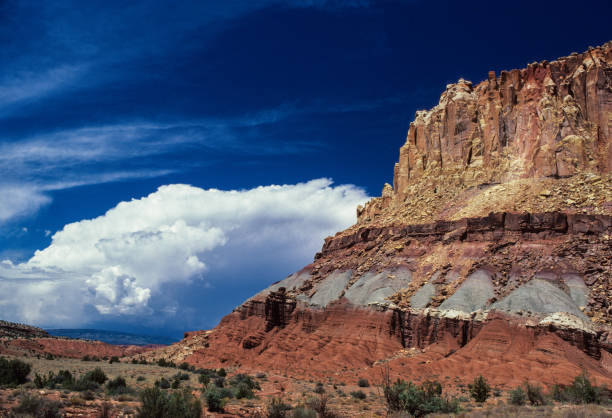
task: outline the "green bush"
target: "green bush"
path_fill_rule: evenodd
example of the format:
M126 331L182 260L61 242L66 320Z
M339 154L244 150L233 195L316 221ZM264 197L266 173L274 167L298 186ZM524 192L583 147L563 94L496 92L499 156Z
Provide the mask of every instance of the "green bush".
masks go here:
M442 387L438 382L426 382L420 386L399 379L393 384L387 384L383 386L386 403L389 409L394 412L404 411L409 413L414 416L419 417L431 413L457 413L459 409L459 403L455 398L447 399L441 397Z
M180 388L181 382L182 381L178 379L174 379L171 384L171 388L173 389L177 389Z
M210 382L210 378L208 375L204 374L200 374L198 378L199 383L201 383L205 388Z
M68 387L65 388L68 389L81 392L86 391L94 391L98 389L100 385L96 382L88 379L86 375L85 375L76 380Z
M230 385L235 386L237 386L242 383L246 385L250 388L254 390L259 390L261 389L259 384L253 377L246 374L237 374L231 378L230 381Z
M550 397L555 401L560 402L564 402L568 401L566 394L565 388L562 386L558 384L554 384L550 392Z
M50 418L61 417L60 409L61 403L53 401L37 396L24 393L20 398L19 404L10 411L17 416L29 416L37 418Z
M175 368L176 366L176 364L172 361L168 361L163 358L162 358L157 361L157 365L161 367L170 367Z
M223 388L225 385L225 378L223 377L217 377L219 378L215 378L214 381L215 386L220 387L218 388Z
M108 381L106 385L106 391L111 395L116 395L128 393L128 389L126 381L123 377L119 376L114 379Z
M359 387L369 387L370 385L369 381L368 380L364 378L360 378L357 383Z
M20 360L16 359L10 360L0 357L0 385L19 385L24 383L27 381L27 377L31 370L31 365Z
M161 377L160 379L155 382L155 386L159 387L162 389L169 389L171 386L170 382L164 377Z
M104 384L108 378L104 372L100 367L96 367L96 368L90 371L85 374L84 379L87 380L97 383L100 385Z
M140 395L141 406L138 410L138 418L199 418L202 414L201 402L187 391L176 391L169 395L162 391L157 387L145 389Z
M173 379L178 380L189 380L190 377L188 373L178 372L173 377Z
M251 399L255 396L252 388L250 387L245 383L240 383L236 386L235 391L235 398L240 399L244 398Z
M363 391L359 390L358 391L354 391L350 392L350 395L354 398L362 400L366 399L367 396Z
M287 416L287 412L291 410L291 406L286 404L279 398L274 398L267 404L266 415L269 418L284 418Z
M565 389L565 398L571 402L577 404L601 403L604 399L605 388L596 386L591 383L586 372L584 372L577 376L576 376L572 384Z
M109 361L109 364L117 363L120 362L119 357L117 356L112 356Z
M233 388L235 397L238 399L245 398L251 399L255 396L254 393L255 390L260 390L261 388L258 382L252 377L246 374L237 374L229 380L229 385Z
M543 397L541 386L537 385L526 382L525 385L525 390L527 398L531 405L545 405L544 395Z
M525 404L526 400L526 395L524 391L521 386L518 386L518 387L511 391L510 392L510 402L511 404L521 406Z
M214 386L210 386L204 393L204 397L209 411L212 412L223 412L226 401L218 387Z
M184 362L182 363L178 366L179 369L184 370L190 370L190 365L188 363Z
M486 401L486 400L490 395L491 389L486 380L482 375L480 375L474 379L473 383L469 385L470 394L476 402L482 403Z
M221 377L226 377L227 374L225 369L223 368L221 368L217 370L216 374Z
M59 386L68 389L72 387L74 383L74 379L70 371L66 370L60 370L56 376L52 371L48 372L47 376L36 374L33 382L36 388L46 388L53 389Z

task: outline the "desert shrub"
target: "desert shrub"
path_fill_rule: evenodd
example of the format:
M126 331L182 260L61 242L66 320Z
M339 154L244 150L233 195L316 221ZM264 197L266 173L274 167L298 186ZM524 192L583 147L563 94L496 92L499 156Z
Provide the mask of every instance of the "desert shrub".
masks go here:
M291 410L291 406L286 404L279 398L274 397L268 404L266 410L266 416L269 418L283 418L287 417L287 412Z
M178 367L179 369L184 370L188 370L190 369L190 365L188 363L185 362L181 363Z
M61 417L60 409L61 403L53 401L37 396L25 393L20 396L19 404L13 408L11 412L17 415L24 415L39 418L50 418Z
M223 388L225 385L225 378L223 377L217 377L219 378L215 378L214 381L215 386L220 387L218 388Z
M354 391L350 392L350 394L353 398L363 400L364 398L365 400L367 396L363 391L359 390L358 391Z
M189 380L190 377L188 373L178 372L173 377L173 379L178 380Z
M86 355L82 357L82 361L91 361L91 359L89 355Z
M237 399L246 398L250 399L254 397L254 390L260 390L261 388L259 384L253 377L243 373L234 375L229 381L230 385L234 388L234 394Z
M596 386L591 383L586 372L583 372L574 378L574 380L571 385L566 388L564 392L565 397L571 402L577 404L601 403L604 399L605 388Z
M294 408L291 415L292 418L317 418L317 415L315 411L307 407L301 405Z
M565 388L562 386L558 384L554 384L551 389L549 395L554 401L561 402L565 402L568 400L566 394Z
M209 412L223 412L226 401L221 392L219 388L215 386L211 386L203 393Z
M219 388L219 391L222 397L222 398L226 398L230 399L234 397L234 394L232 390L228 388Z
M19 385L24 383L27 381L27 377L31 370L31 365L20 360L16 359L10 360L0 357L0 385Z
M528 383L530 382L525 382L525 390L527 398L531 405L543 405L545 402L541 387L538 385Z
M395 412L404 411L418 417L431 413L441 412L442 413L457 413L459 409L459 403L455 398L449 399L441 397L442 391L442 387L440 383L434 381L426 382L420 386L399 379L393 384L387 383L383 385L383 389L387 405L390 411Z
M510 392L510 403L514 405L521 406L525 404L526 400L526 395L524 391L521 386L518 386L518 387L511 391Z
M49 353L48 352L45 356L45 359L48 360L55 360L55 356L53 354Z
M164 377L161 377L160 379L155 382L155 386L156 386L162 389L169 389L171 386L170 382Z
M141 360L140 358L139 364L146 365L149 363L145 360L147 359L142 358Z
M68 389L81 392L86 391L94 391L98 389L100 385L96 382L88 379L87 375L85 375L74 381L69 387L65 387Z
M74 379L70 371L66 370L60 370L56 376L51 370L46 376L36 373L33 382L36 388L48 388L53 389L59 386L67 389L71 388L74 382Z
M491 389L486 380L482 375L480 375L474 379L473 383L469 385L470 394L475 401L481 403L485 402L490 395Z
M333 418L342 417L338 413L328 408L328 400L327 396L323 395L315 398L310 398L307 402L308 407L316 412L320 418Z
M167 361L166 359L162 358L157 361L157 365L161 367L167 367L176 368L176 364L172 361Z
M357 383L359 387L369 387L370 385L369 381L368 380L364 378L360 378Z
M96 367L96 368L87 372L84 376L85 379L90 381L95 382L101 385L105 383L108 378L104 372L100 367Z
M138 409L137 416L141 418L183 418L197 418L201 417L201 402L187 391L177 391L169 395L162 391L157 387L145 389L140 395L142 406Z
M108 381L106 385L106 390L108 394L115 395L124 394L128 392L128 389L126 381L123 377L119 376L114 379Z
M200 400L194 397L187 389L183 391L178 391L174 392L168 397L167 408L167 417L174 418L200 418L202 413L202 408Z
M180 388L181 382L181 380L177 379L173 379L171 385L171 387L172 389L176 389Z
M199 370L198 368L195 372L199 374L208 376L210 378L217 376L217 371L212 369L207 369L200 368Z
M118 363L120 361L118 356L112 356L109 361L109 364Z
M144 376L138 376L136 380L139 382L144 381L146 380Z
M323 394L325 393L325 389L323 383L321 382L317 382L313 391L318 394Z
M134 357L131 361L131 364L139 364L139 360L135 358Z
M221 368L217 370L216 374L221 377L226 377L227 375L227 373L225 369L223 368Z
M210 382L210 378L208 375L204 374L200 374L198 378L199 384L200 382L203 386L207 386Z
M247 384L243 382L240 382L235 388L235 396L237 399L248 398L246 399L251 399L255 396L252 388Z

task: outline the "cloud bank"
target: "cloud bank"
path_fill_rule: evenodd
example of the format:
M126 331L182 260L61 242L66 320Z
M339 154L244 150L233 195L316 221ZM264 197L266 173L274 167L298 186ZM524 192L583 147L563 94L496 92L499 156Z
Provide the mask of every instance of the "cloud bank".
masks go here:
M46 326L78 326L96 318L108 316L160 314L174 311L172 306L152 308L150 302L157 297L165 285L188 284L199 279L215 287L215 280L223 280L220 272L249 276L244 273L255 267L270 266L283 260L302 264L308 262L320 247L324 237L355 223L355 206L368 198L363 190L351 185L332 186L330 179L318 179L296 185L268 186L238 191L207 190L183 184L165 185L146 197L120 203L100 217L69 224L52 236L52 242L47 248L37 251L29 261L16 265L8 261L0 262L0 317Z

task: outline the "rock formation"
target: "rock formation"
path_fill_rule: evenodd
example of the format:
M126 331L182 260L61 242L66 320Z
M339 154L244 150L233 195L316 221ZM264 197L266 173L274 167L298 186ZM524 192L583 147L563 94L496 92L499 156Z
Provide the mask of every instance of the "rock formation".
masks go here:
M436 108L417 112L394 170L394 184L384 186L382 196L357 209L358 224L327 239L312 264L252 297L223 319L214 330L189 334L181 343L147 354L205 366L234 366L247 369L286 368L288 374L356 376L358 372L387 362L396 374L409 373L416 379L433 375L466 380L482 372L501 385L517 384L526 378L550 384L567 381L585 367L600 381L612 383L612 81L612 42L551 62L532 63L525 69L493 74L476 86L464 80L448 86Z

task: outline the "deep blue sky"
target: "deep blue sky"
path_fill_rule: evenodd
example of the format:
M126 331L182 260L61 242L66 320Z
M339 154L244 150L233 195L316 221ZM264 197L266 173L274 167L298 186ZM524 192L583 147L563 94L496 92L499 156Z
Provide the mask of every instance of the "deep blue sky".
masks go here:
M203 188L246 189L268 184L293 184L323 177L362 188L371 196L379 194L384 182L391 182L393 165L415 111L435 105L445 86L461 77L477 82L485 78L488 70L516 69L536 60L551 59L611 40L612 3L608 1L565 2L561 1L468 2L444 1L273 1L119 2L115 1L61 1L48 2L0 1L0 189L7 200L0 204L0 258L22 263L51 243L51 235L67 224L99 216L123 201L146 196L165 184L184 183ZM132 331L145 328L150 332L178 335L186 329L214 326L221 317L253 293L310 261L299 259L258 267L257 272L216 271L219 276L227 275L223 285L177 285L170 294L185 311L174 319L143 326L134 318L95 316L85 325ZM236 275L256 276L237 285L231 282Z

